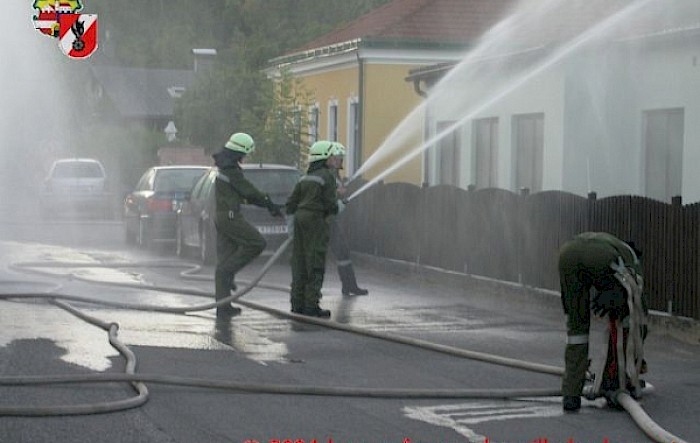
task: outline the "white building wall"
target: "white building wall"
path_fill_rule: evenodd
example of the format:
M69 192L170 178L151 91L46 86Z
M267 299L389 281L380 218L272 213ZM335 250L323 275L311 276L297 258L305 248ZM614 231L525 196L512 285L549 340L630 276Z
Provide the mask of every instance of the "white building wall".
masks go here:
M685 137L683 160L682 194L685 203L700 200L700 179L695 171L696 165L700 165L700 128L695 123L700 117L700 67L696 57L698 52L680 38L668 38L662 43L641 39L637 42L623 42L608 48L595 48L566 63L564 134L563 190L583 195L589 191L594 191L601 197L616 195L645 195L645 154L643 127L645 111L665 109L684 109Z
M700 175L697 171L700 167L700 65L700 38L696 38L694 46L689 39L681 45L673 45L669 43L660 43L649 48L639 56L636 64L639 75L639 106L637 110L640 126L637 132L639 147L643 144L641 123L643 111L661 109L680 108L684 110L684 139L682 185L682 196L685 203L700 202Z
M463 95L464 107L446 106L439 100L429 103L429 137L435 137L436 122L461 120L462 155L460 161L460 186L465 188L474 181L474 153L472 123L475 119L497 117L499 122L498 169L498 187L514 190L513 117L520 114L544 113L543 190L563 190L584 196L594 190L600 198L613 195L645 195L645 159L643 129L644 111L683 108L685 137L683 159L682 196L685 203L700 201L700 80L700 36L666 36L660 41L641 39L636 43L629 41L603 47L595 47L566 60L516 88L494 103L476 112L471 112L520 79L505 70L488 73L482 80L471 78L467 88L473 92ZM437 153L432 148L427 155L429 163L429 182L434 185L437 174Z
M515 160L512 135L512 121L514 116L522 114L544 113L543 190L560 189L562 185L563 137L563 125L562 121L564 105L563 86L564 82L561 70L551 70L514 88L514 84L522 80L518 77L511 77L507 71L499 75L492 72L481 85L478 81L472 81L468 87L475 92L473 96L465 96L465 103L474 103L455 112L455 107L444 107L440 102L430 105L430 138L436 135L436 122L461 120L460 132L462 141L460 186L465 188L475 182L474 162L475 158L472 129L474 119L497 117L499 122L498 171L498 187L513 190ZM435 149L429 151L430 183L434 185L437 174L437 153ZM489 106L475 112L471 112L482 103L491 101L505 91L509 92ZM478 96L477 91L491 91ZM478 97L476 102L470 101L474 96Z

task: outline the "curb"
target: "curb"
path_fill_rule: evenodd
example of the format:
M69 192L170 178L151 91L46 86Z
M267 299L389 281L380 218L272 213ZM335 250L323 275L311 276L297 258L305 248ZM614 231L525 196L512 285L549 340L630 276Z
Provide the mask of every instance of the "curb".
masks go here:
M520 299L524 297L541 303L549 309L561 310L560 292L556 291L525 286L518 283L499 280L437 268L419 265L415 263L375 256L363 253L352 252L353 260L358 264L381 272L413 277L426 282L445 284L457 288L481 291L487 292L495 296L512 299L514 296ZM665 335L689 344L700 345L700 321L691 318L674 316L664 312L651 310L648 316L648 320L651 332L656 335Z

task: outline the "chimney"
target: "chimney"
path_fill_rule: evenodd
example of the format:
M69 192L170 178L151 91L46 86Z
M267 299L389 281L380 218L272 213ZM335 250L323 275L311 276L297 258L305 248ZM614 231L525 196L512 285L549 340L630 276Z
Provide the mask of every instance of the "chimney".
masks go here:
M192 49L194 56L194 69L195 73L202 72L206 70L212 66L217 53L216 49Z

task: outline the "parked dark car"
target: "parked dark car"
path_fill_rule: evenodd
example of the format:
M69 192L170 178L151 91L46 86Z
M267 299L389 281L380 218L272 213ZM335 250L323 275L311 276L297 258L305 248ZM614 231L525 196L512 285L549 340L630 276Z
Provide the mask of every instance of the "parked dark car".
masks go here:
M194 251L203 263L210 264L215 263L216 253L216 229L214 224L215 210L214 183L218 172L217 168L213 168L197 182L192 190L190 198L182 203L177 211L177 237L176 250L179 257ZM301 174L297 169L289 166L270 164L242 164L243 172L246 178L261 191L268 194L274 203L285 204ZM284 218L272 217L266 209L250 204L244 204L241 208L247 221L256 227L268 243L268 249L276 249L287 237L287 226Z
M176 215L175 211L180 203L188 198L194 185L210 168L206 166L155 166L145 172L139 181L134 191L127 195L124 202L124 214L125 236L126 242L148 248L156 243L175 242L176 238Z
M70 158L55 161L49 171L40 194L40 212L44 218L52 218L58 215L65 215L69 214L111 217L113 206L112 194L108 192L106 175L104 167L98 160L86 158Z

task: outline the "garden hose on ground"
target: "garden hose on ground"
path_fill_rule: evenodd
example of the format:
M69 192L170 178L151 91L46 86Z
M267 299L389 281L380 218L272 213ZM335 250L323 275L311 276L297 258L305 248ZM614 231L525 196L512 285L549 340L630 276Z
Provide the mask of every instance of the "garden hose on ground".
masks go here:
M242 392L295 395L315 395L378 398L515 398L561 395L559 389L489 389L463 390L377 389L373 388L297 386L287 385L252 384L151 374L135 374L135 357L116 337L117 325L105 323L84 314L59 300L67 300L119 308L172 313L184 313L210 309L233 301L246 306L298 321L404 344L460 357L554 375L564 374L562 368L461 349L396 335L371 331L345 324L285 312L239 299L257 285L287 292L289 288L258 283L289 245L292 239L287 239L266 263L253 280L230 296L213 303L192 306L172 307L113 302L60 294L56 291L31 293L0 294L0 299L18 299L43 298L89 322L109 331L111 344L127 359L126 374L110 374L106 373L77 376L0 377L0 385L36 385L41 384L130 381L139 394L131 399L114 402L85 405L42 407L0 407L0 415L30 415L34 416L90 414L121 410L136 407L147 401L148 392L143 382L148 382L206 388L227 389ZM685 441L667 432L653 422L633 398L621 391L616 399L644 432L658 443L685 443ZM183 267L176 263L120 263L100 264L27 262L10 265L12 268L23 272L46 273L35 269L47 267L133 267L138 266ZM100 282L72 274L73 278L92 283L202 296L212 296L209 292L187 289L114 282ZM200 269L196 267L180 273L183 278L201 279L205 277L192 275Z

